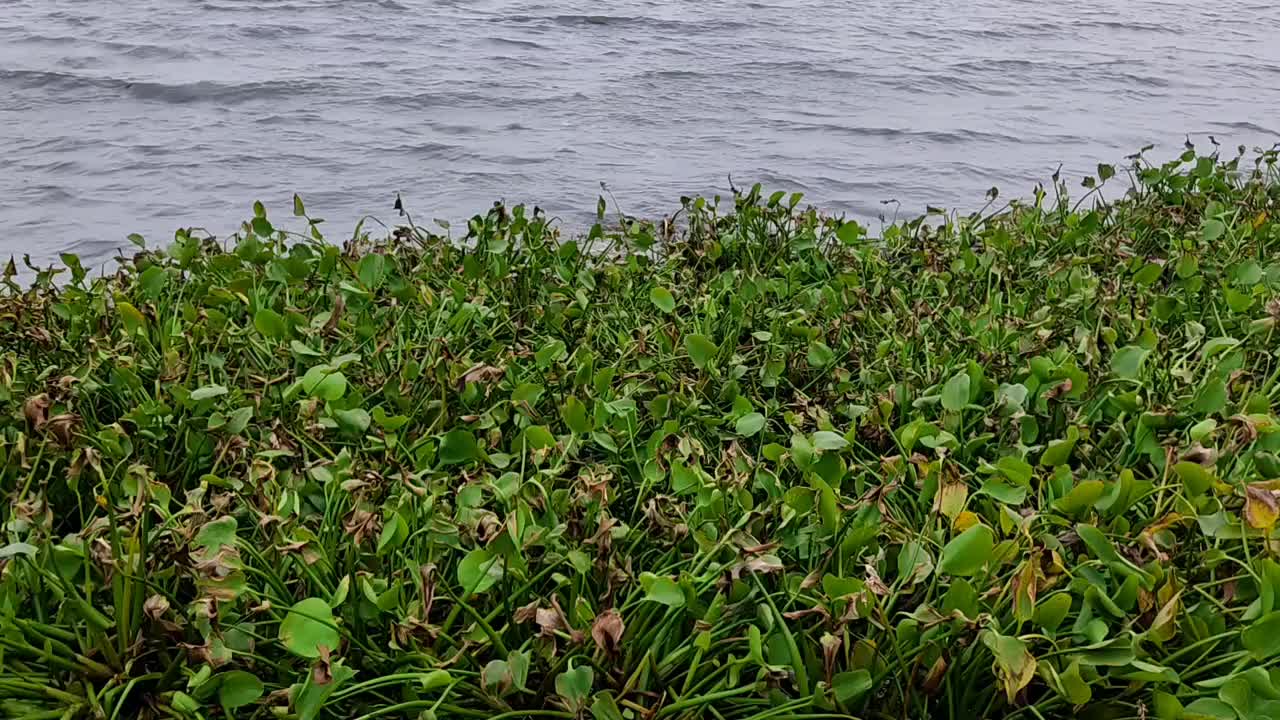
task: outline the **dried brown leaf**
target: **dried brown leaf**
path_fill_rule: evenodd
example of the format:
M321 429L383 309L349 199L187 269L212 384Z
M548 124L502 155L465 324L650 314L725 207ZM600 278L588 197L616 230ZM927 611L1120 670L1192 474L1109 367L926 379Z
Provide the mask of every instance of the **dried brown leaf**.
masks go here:
M34 430L38 431L42 429L48 420L47 412L51 404L51 400L47 394L41 393L26 400L23 405L23 412L27 422Z
M616 653L620 646L621 639L625 630L625 625L621 616L616 609L609 609L597 616L591 628L591 635L596 644L611 655Z

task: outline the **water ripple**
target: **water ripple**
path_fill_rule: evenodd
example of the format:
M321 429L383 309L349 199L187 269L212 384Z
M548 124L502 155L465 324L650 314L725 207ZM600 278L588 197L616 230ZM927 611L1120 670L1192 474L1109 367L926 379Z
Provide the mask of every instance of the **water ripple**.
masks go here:
M394 221L390 208L398 192L418 216L464 219L497 199L537 202L571 228L590 221L601 181L629 214L668 213L682 194L727 192L728 178L806 192L806 200L868 219L940 206L976 207L993 184L1016 196L1063 164L1071 178L1153 141L1161 158L1179 152L1183 138L1267 147L1280 140L1280 47L1269 31L1280 24L1280 6L1255 0L1099 0L1081 5L991 0L907 3L884 0L703 0L695 4L619 0L605 5L585 0L272 0L136 0L123 12L102 3L0 0L0 154L8 171L0 174L0 254L30 252L37 261L69 247L97 261L114 253L131 231L162 241L180 224L232 232L259 198L285 227L296 191L337 236L368 212Z

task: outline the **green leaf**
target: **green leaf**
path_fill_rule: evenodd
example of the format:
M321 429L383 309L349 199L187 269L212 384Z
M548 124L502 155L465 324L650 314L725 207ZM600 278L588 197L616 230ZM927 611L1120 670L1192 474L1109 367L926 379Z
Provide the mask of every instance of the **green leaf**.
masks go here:
M973 576L986 564L994 548L994 535L991 529L984 525L978 524L971 527L952 539L943 549L937 569L940 573L958 576Z
M320 648L324 647L331 651L337 650L340 640L340 635L336 628L336 622L329 604L323 599L312 597L298 602L291 607L279 628L279 639L290 652L305 658L317 658L321 656Z
M365 288L372 290L378 288L384 281L388 270L386 257L376 253L371 253L362 257L357 265L356 272L360 281Z
M238 669L220 674L221 681L219 687L219 701L223 708L229 711L255 702L264 692L264 684L253 674Z
M228 435L237 435L243 432L247 427L253 416L253 406L245 406L234 411L229 415L226 425L222 428Z
M959 412L968 404L970 393L970 378L967 372L961 371L948 380L945 384L942 391L942 404L945 409L952 412Z
M1262 661L1280 654L1280 609L1263 616L1252 623L1242 631L1241 640L1243 647L1251 653L1255 659Z
M1028 487L1034 475L1034 468L1023 459L1013 456L1006 456L1000 458L996 463L996 467L1005 477L1018 486Z
M626 720L614 697L613 691L606 690L597 694L590 708L593 720Z
M813 436L813 443L816 448L827 451L837 451L842 450L848 447L849 443L843 436L838 433L830 431L816 431Z
M1091 687L1081 674L1079 662L1072 662L1066 670L1059 674L1057 678L1063 696L1073 705L1082 705L1089 702L1092 697Z
M698 368L704 370L713 362L718 351L718 347L709 337L699 334L690 334L685 336L684 345L691 359Z
M306 213L304 204L301 198L298 194L293 194L293 214L297 217L304 217ZM323 208L320 212L324 212Z
M225 386L219 385L209 385L198 388L191 392L189 396L190 400L197 402L228 394L228 390Z
M1027 494L1027 488L1023 486L1013 486L996 479L988 479L982 486L978 492L989 496L1002 503L1015 506L1020 505L1025 501Z
M678 495L690 493L696 491L701 485L698 474L685 463L676 459L671 466L671 481L672 491Z
M1111 359L1111 371L1117 376L1123 379L1135 380L1139 378L1146 358L1150 354L1150 350L1144 347L1135 345L1129 345L1116 350Z
M254 325L258 332L268 338L277 339L283 338L288 334L288 329L283 317L272 309L262 308L255 313L254 320Z
M536 450L546 449L554 447L556 443L554 435L544 426L535 425L526 428L523 434L524 440L526 445L529 449Z
M155 265L144 271L139 277L139 283L143 290L144 295L151 300L158 300L168 281L168 275L161 266Z
M534 407L544 392L544 388L542 385L533 383L523 383L516 388L512 393L511 398L512 402L517 404L524 403Z
M1150 286L1156 283L1160 278L1163 272L1163 266L1157 263L1151 262L1147 262L1133 277L1134 282L1143 286Z
M297 694L293 704L297 712L297 720L317 720L321 710L329 697L336 689L349 680L355 675L355 671L345 666L342 661L331 663L330 669L331 679L327 682L317 682L317 672L306 672L306 679Z
M535 362L540 369L546 369L567 355L565 343L558 339L553 339L543 345L540 349L535 352Z
M853 702L868 692L873 687L873 681L870 671L863 669L838 673L832 677L832 688L837 702L842 704Z
M1051 633L1057 630L1070 611L1072 604L1072 596L1064 591L1050 596L1037 603L1032 619L1034 623Z
M1133 633L1126 633L1118 637L1072 650L1072 655L1084 664L1094 666L1119 667L1128 665L1135 660L1134 637Z
M33 557L37 554L37 547L28 543L16 542L7 544L0 548L0 560L6 560L21 555Z
M1174 465L1173 470L1182 481L1187 492L1190 496L1195 497L1203 494L1213 487L1216 481L1215 476L1208 470L1197 463L1182 460Z
M1228 398L1226 383L1220 378L1215 377L1207 381L1198 393L1193 405L1195 411L1203 415L1212 415L1221 411L1226 405Z
M897 563L898 575L900 579L905 579L909 584L922 581L932 573L934 566L933 560L927 549L917 541L911 541L902 546L899 552Z
M822 368L831 365L835 359L835 354L833 350L823 342L815 340L809 344L807 355L807 359L810 365L816 368Z
M1055 467L1066 464L1079 438L1079 432L1075 425L1068 427L1066 438L1050 441L1041 457L1040 464L1046 467Z
M409 423L410 418L403 415L388 416L382 405L373 409L372 414L373 420L385 431L390 432L394 432L400 429Z
M441 440L439 456L442 462L447 465L464 463L477 459L479 455L479 447L475 436L469 431L461 429L450 430Z
M753 436L760 432L765 426L766 420L762 414L757 412L752 412L744 415L737 420L735 429L738 434L745 437Z
M1199 698L1185 707L1179 720L1237 720L1237 716L1233 708L1220 700L1212 698Z
M836 231L837 238L845 245L854 245L863 236L864 232L861 226L856 221L849 221L842 224Z
M991 630L982 632L983 643L991 650L995 660L995 670L1005 690L1007 700L1011 705L1015 702L1018 693L1031 682L1035 674L1036 666L1035 658L1031 655L1025 642L1017 637L1005 636Z
M1211 243L1217 240L1224 234L1226 227L1222 221L1215 218L1206 218L1202 224L1202 238L1207 243Z
M585 405L573 395L566 397L564 404L561 408L561 414L566 424L574 433L583 434L589 433L594 428L588 415Z
M469 552L459 563L457 567L457 578L464 591L462 595L482 594L494 586L505 575L505 565L501 556L497 556L482 548L478 548Z
M650 572L642 572L640 578L641 585L646 594L646 599L660 603L673 608L683 607L685 603L685 596L675 581L667 577L656 575Z
M660 310L665 313L669 314L673 312L675 308L675 301L674 297L670 291L660 286L654 286L650 292L650 298L652 303Z
M195 537L193 544L197 547L212 551L216 551L221 548L234 546L236 541L237 522L234 516L225 516L215 520L205 523Z
M1072 489L1070 493L1054 502L1054 508L1069 515L1079 514L1091 507L1102 497L1106 488L1105 484L1099 480L1088 480L1082 482Z
M371 417L369 413L361 408L352 408L354 409L341 410L334 412L334 418L341 429L346 432L353 434L357 434L365 432L369 428L371 421Z
M255 217L251 222L253 232L260 237L266 238L272 235L274 231L272 224L264 217Z
M347 382L343 373L328 365L317 365L308 370L302 379L302 387L304 392L330 402L338 400L346 394Z
M556 693L564 700L565 704L576 712L586 707L587 701L590 697L594 681L594 671L590 665L584 664L572 669L572 662L570 669L558 675L555 680Z
M1183 705L1176 697L1168 693L1158 691L1153 693L1153 706L1157 720L1180 720L1184 711Z

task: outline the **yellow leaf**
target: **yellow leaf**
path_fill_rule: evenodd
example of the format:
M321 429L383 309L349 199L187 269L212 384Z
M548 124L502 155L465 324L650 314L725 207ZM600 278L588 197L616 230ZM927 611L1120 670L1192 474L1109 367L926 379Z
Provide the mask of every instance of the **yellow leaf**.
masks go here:
M954 522L963 510L969 491L968 486L962 482L949 482L944 484L938 492L935 501L935 510Z
M956 531L961 532L968 529L978 523L979 519L977 515L970 511L963 511L953 520L953 527Z
M983 642L991 650L994 657L993 670L1000 679L1005 691L1009 703L1014 705L1018 693L1030 683L1036 672L1036 660L1027 649L1025 642L1016 637L1007 636L988 630L983 635Z
M1032 560L1024 561L1021 568L1013 580L1015 616L1019 622L1025 622L1031 619L1034 613L1037 595L1038 574L1036 562Z
M1165 602L1153 620L1148 632L1151 637L1161 642L1166 642L1174 636L1176 630L1175 625L1175 619L1181 611L1180 602L1181 592L1178 592Z
M1276 497L1270 490L1255 484L1246 486L1246 501L1244 509L1244 518L1251 527L1261 530L1270 531L1275 525L1280 515L1280 506L1277 502Z

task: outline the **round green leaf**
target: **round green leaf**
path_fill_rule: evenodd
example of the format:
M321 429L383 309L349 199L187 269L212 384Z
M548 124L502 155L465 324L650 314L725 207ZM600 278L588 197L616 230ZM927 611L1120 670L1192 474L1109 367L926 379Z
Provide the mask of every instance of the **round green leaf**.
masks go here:
M671 292L664 288L656 285L650 292L650 298L653 304L660 310L665 313L669 314L673 312L675 308L675 299Z
M1120 348L1111 358L1111 371L1120 378L1134 380L1138 378L1146 358L1151 353L1148 349L1140 346L1131 345Z
M310 369L302 379L303 391L327 401L334 401L340 399L346 392L347 382L343 373L328 365L318 365Z
M1242 645L1258 660L1261 661L1280 654L1280 611L1274 611L1256 620L1241 632Z
M237 522L234 516L225 516L215 520L205 523L198 532L193 543L198 547L214 551L227 546L233 546L236 540Z
M334 418L337 422L340 428L349 433L357 434L366 431L370 425L371 421L371 417L369 413L361 408L352 408L354 409L341 410L334 413Z
M713 361L718 351L717 345L707 336L700 334L685 335L684 343L689 356L697 367L705 370Z
M970 387L970 377L966 372L961 371L948 380L945 384L942 393L942 405L947 411L957 412L962 410L969 403Z
M751 412L744 415L737 420L736 425L736 432L740 435L747 437L752 436L758 433L765 427L766 421L765 417L761 414L757 412Z
M972 576L982 568L990 557L994 546L994 534L987 526L979 524L971 527L952 539L943 549L937 569L940 573L958 576Z
M472 433L466 430L456 429L445 434L441 441L439 456L443 464L456 464L468 462L477 458L479 454L479 448L476 439Z
M220 674L219 698L221 705L228 710L238 708L255 702L264 693L264 684L254 675L248 672L236 670Z
M825 367L832 364L835 359L835 353L831 348L821 341L813 341L809 346L807 354L807 360L811 366L819 368Z
M279 639L290 652L305 658L317 658L321 656L320 646L334 651L339 646L340 636L336 628L336 622L329 604L322 599L313 597L300 601L291 607L279 629Z
M640 577L641 585L646 594L646 600L655 601L673 608L683 607L685 603L685 596L675 581L670 578L647 572L643 572Z
M842 450L848 447L849 443L843 436L838 433L830 431L818 431L814 433L814 446L819 449L827 451L837 451Z
M483 593L494 586L504 575L505 569L502 557L491 554L487 549L478 548L469 552L460 562L457 568L457 578L464 591L464 595L479 594Z
M254 320L254 326L264 336L274 339L280 339L286 336L288 329L283 317L272 309L262 308L255 313Z

